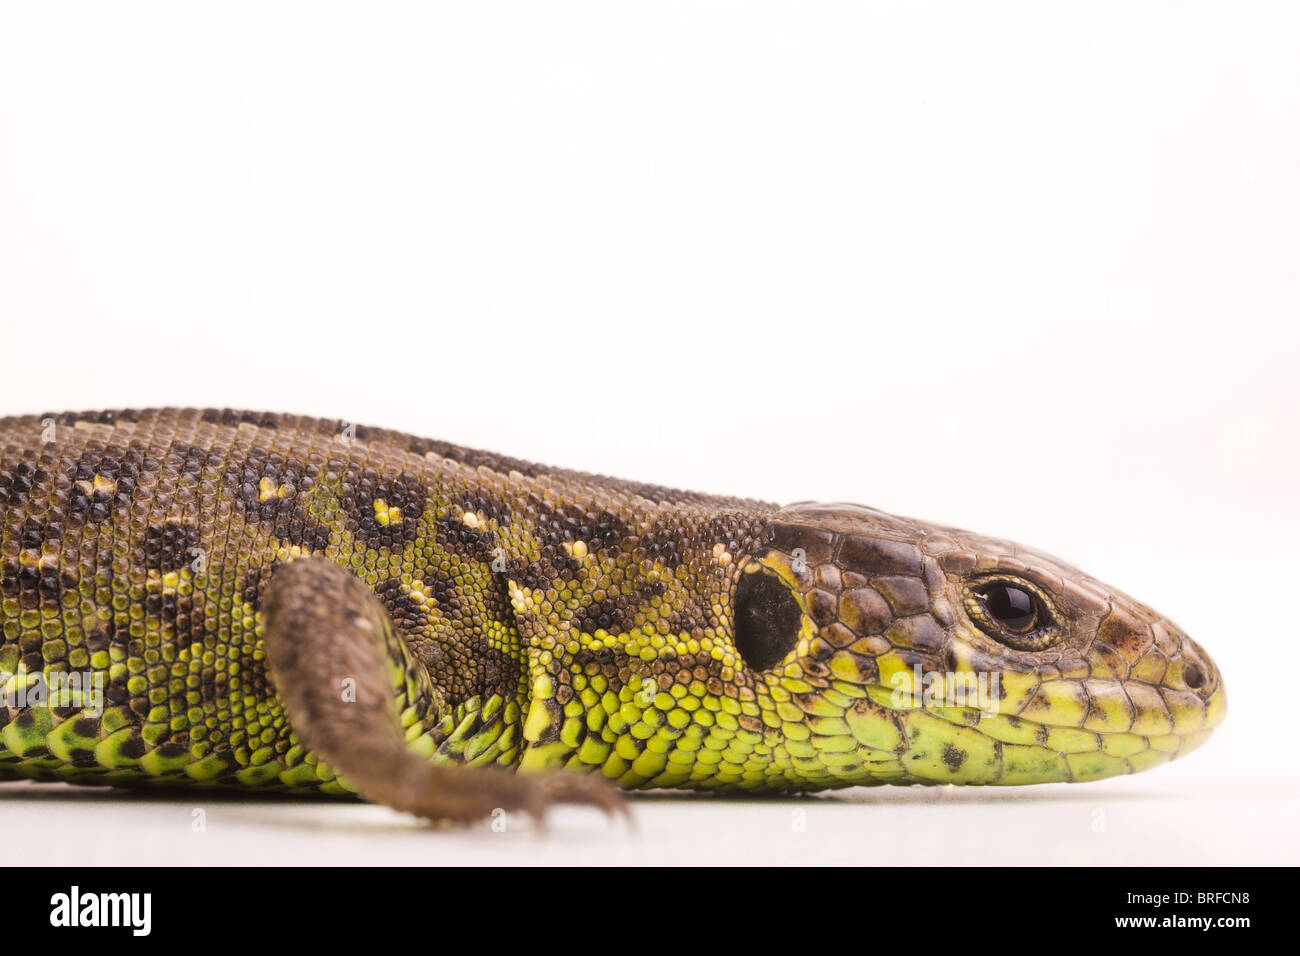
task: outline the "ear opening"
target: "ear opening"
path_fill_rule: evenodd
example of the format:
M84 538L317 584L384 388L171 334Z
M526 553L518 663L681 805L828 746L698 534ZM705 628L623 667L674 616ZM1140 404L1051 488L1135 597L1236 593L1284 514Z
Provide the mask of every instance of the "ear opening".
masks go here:
M774 575L760 570L742 575L735 595L735 641L737 650L748 667L755 670L767 670L782 661L797 644L802 622L802 609L788 586Z

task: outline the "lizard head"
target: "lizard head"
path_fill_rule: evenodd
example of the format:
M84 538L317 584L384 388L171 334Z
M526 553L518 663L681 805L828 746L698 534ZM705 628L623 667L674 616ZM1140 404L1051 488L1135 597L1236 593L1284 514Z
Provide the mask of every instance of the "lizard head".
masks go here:
M794 771L808 787L881 781L1007 784L1089 780L1146 769L1192 751L1222 722L1227 704L1219 671L1204 650L1161 614L1051 556L1015 544L852 505L796 504L777 512L737 567L734 596L734 648L772 703L761 716L768 728L783 731Z

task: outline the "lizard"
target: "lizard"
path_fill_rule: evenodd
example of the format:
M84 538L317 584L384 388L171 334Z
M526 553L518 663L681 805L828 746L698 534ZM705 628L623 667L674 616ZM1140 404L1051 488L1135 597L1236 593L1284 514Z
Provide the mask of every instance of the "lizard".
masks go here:
M536 816L563 802L625 813L621 790L643 788L792 792L875 784L1013 785L1094 780L1160 765L1201 745L1226 714L1222 675L1206 652L1165 616L1050 555L1013 543L852 504L774 503L689 492L549 467L384 429L318 418L224 409L155 409L60 413L0 419L0 779L357 796L432 820L464 824L506 810Z

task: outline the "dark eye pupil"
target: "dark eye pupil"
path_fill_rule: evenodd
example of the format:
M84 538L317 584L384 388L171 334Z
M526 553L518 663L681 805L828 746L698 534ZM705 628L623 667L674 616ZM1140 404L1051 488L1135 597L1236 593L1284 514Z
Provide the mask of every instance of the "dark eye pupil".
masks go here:
M984 602L989 615L1005 628L1016 633L1024 633L1032 629L1037 622L1037 607L1033 595L1023 588L1005 584L993 584L983 592Z

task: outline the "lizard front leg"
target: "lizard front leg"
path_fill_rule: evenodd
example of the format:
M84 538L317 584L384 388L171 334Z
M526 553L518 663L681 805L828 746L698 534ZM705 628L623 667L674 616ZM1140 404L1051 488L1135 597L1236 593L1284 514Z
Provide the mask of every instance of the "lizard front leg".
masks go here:
M303 743L368 799L432 820L470 822L488 815L495 809L522 810L539 820L548 806L559 802L599 807L608 814L627 813L619 793L598 778L558 772L519 775L502 769L435 766L406 748L396 701L404 684L420 675L383 605L356 576L326 559L308 556L286 564L275 571L266 594L265 649L272 677L291 725Z

